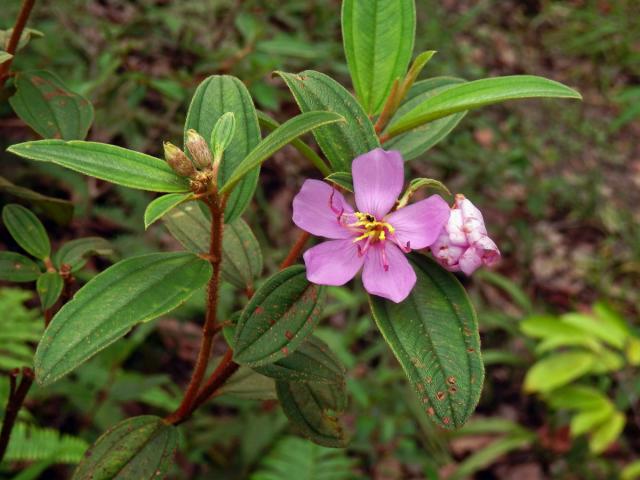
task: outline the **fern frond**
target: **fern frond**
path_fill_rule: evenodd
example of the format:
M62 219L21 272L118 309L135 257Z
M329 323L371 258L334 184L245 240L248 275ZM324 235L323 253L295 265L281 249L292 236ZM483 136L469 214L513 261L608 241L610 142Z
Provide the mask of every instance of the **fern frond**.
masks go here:
M23 423L18 423L14 426L4 461L30 461L51 460L57 463L79 463L89 445L83 439L69 435L61 434L53 429L41 428Z

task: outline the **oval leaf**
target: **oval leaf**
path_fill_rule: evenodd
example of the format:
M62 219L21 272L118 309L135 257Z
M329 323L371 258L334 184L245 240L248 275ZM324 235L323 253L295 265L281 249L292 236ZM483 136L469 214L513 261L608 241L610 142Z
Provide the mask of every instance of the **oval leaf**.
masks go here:
M458 124L465 116L467 112L462 111L420 126L404 134L393 138L385 144L385 149L393 149L401 152L405 161L418 157L444 139ZM406 102L402 104L390 122L392 126L395 120L400 118L405 114L428 99L454 86L465 82L465 80L453 77L436 77L416 83L410 91Z
M256 371L266 376L280 380L303 382L334 383L344 383L345 369L339 360L326 344L316 337L312 336L290 355L274 363L255 368Z
M347 446L348 438L336 414L343 412L346 407L347 399L344 385L297 382L276 381L276 390L284 412L295 429L301 434L310 440L320 445L339 448Z
M480 344L476 314L463 287L454 276L425 256L414 254L409 257L417 276L416 285L407 299L398 304L376 297L370 296L370 304L375 322L403 368L410 382L420 398L426 411L434 421L445 428L457 428L463 425L473 412L480 396L484 377L484 369L480 354Z
M313 71L305 71L299 74L275 72L283 78L292 93L301 111L305 112L323 110L336 113L342 116L347 122L328 125L314 130L313 134L321 149L329 161L334 171L351 171L351 161L357 156L368 152L380 146L372 123L360 105L350 93L338 83L326 75Z
M311 333L320 316L325 296L325 288L309 283L306 278L305 268L299 264L278 272L268 279L257 291L245 308L237 324L234 341L234 362L254 367L272 363L285 357L295 350Z
M151 320L176 308L207 282L211 274L211 266L208 262L191 253L177 252L148 254L123 260L97 275L75 294L73 299L62 308L53 319L38 346L35 358L36 378L41 385L48 385L71 371L88 359L126 334L136 324Z
M38 70L17 73L15 82L16 92L9 100L10 104L17 115L35 131L44 138L53 138L67 140L81 140L86 137L94 117L94 110L92 104L84 97L69 90L59 77L47 71Z
M0 280L15 282L28 282L37 280L41 273L40 269L37 264L27 257L17 253L4 251L0 253Z
M68 265L73 273L86 265L87 257L92 255L107 256L113 254L113 248L109 241L100 237L86 237L69 241L62 245L53 258L54 265L59 269L64 265Z
M544 393L567 384L589 372L598 361L597 357L590 352L584 351L568 351L553 354L537 362L528 370L524 383L524 390L527 392L540 392Z
M415 33L415 9L414 0L344 0L342 8L342 29L345 54L355 90L367 114L377 114L390 92L394 80L404 76L411 58Z
M178 431L174 426L166 424L161 418L153 416L139 416L124 420L105 432L87 451L84 458L77 467L72 478L76 480L82 480L164 478L166 473L172 462L178 445Z
M171 193L158 197L149 203L144 213L144 219L145 229L178 205L193 198L194 194L192 193Z
M582 99L581 95L574 90L558 82L541 77L526 75L520 76L509 76L483 79L469 82L455 86L427 99L397 119L389 128L387 133L391 136L395 136L432 121L460 112L513 99L548 97Z
M248 225L240 217L232 223L226 226L223 237L222 262L222 278L238 288L245 288L253 289L254 280L258 278L262 272L263 266L263 258L259 243Z
M260 131L255 109L251 96L242 82L235 77L214 75L207 78L200 84L195 92L188 111L184 129L186 143L186 133L188 129L193 129L206 139L210 139L215 125L220 118L227 112L233 113L235 120L235 132L229 144L225 150L223 159L219 169L218 182L220 186L226 183L236 168L260 141ZM225 222L229 223L241 215L249 203L255 190L259 173L259 168L254 168L244 178L241 183L230 196L225 211Z
M340 122L344 122L344 118L333 112L311 111L299 115L289 120L278 127L253 149L245 159L240 163L220 190L222 194L229 192L242 180L242 178L280 149L301 135L319 127L333 123Z
M64 282L61 276L56 272L46 272L39 277L36 284L36 288L41 302L42 309L46 310L50 308L55 304L61 293L64 285Z
M33 256L43 260L49 256L51 251L50 240L44 227L38 218L29 209L17 204L10 204L3 207L2 214L3 221L9 232L16 242L27 252Z
M127 187L143 190L162 192L184 192L189 191L188 180L177 175L166 162L154 157L113 145L95 142L51 140L42 140L17 144L9 147L8 151L22 157L37 161L54 163L78 172Z

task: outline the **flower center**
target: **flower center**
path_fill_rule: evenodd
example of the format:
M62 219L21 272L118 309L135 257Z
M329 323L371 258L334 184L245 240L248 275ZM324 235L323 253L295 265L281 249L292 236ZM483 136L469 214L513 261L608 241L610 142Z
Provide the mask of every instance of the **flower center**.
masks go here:
M374 216L368 213L356 212L354 214L357 220L357 221L348 225L348 226L356 229L362 234L354 239L354 243L365 239L369 243L384 242L387 238L387 236L392 235L395 231L394 227L389 223L376 220Z

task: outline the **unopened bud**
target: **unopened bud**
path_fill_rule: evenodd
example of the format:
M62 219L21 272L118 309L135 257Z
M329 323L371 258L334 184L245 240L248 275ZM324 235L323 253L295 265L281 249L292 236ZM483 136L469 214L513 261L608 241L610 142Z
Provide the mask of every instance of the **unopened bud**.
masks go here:
M192 163L182 150L169 142L164 142L164 153L167 162L175 172L182 176L188 177L195 173L195 169Z
M204 138L199 133L192 129L188 129L187 132L187 137L186 146L189 151L196 166L201 169L209 168L212 163L212 155L208 145Z

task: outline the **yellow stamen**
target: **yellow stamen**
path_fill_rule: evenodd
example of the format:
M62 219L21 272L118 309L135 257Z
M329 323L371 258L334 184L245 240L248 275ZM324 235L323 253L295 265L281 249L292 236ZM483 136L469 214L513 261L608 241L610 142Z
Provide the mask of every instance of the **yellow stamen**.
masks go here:
M358 221L348 225L361 231L361 235L354 239L354 243L363 240L369 239L370 243L374 243L378 241L385 241L387 238L387 233L393 234L395 231L394 227L387 222L377 221L373 215L367 213L355 212L354 215Z

